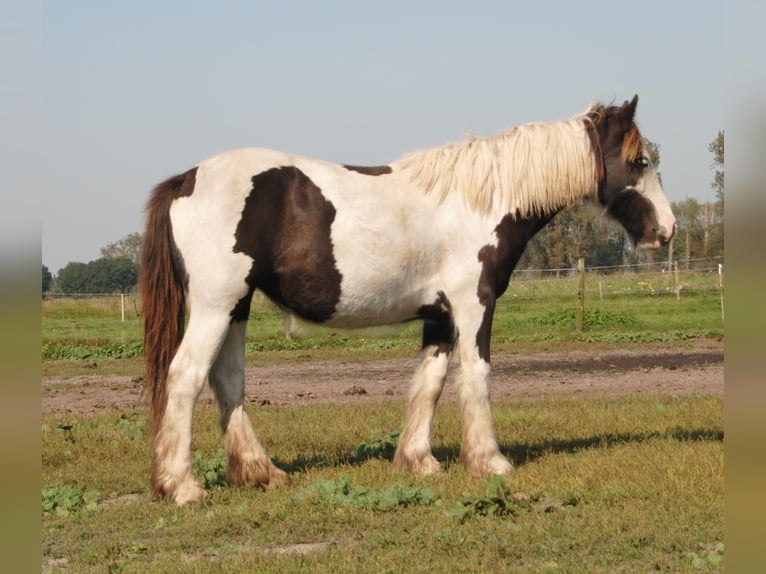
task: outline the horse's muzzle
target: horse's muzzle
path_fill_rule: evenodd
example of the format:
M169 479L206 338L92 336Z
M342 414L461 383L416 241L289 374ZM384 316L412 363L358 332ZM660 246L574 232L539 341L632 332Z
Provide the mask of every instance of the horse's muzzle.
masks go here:
M670 242L674 236L677 230L677 223L675 220L669 230L665 227L660 227L658 234L658 240L660 245L664 245Z

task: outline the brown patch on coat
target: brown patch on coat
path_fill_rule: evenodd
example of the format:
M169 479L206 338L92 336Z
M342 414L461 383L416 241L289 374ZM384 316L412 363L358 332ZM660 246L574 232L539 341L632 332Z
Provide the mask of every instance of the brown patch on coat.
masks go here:
M341 274L337 268L331 237L331 227L337 212L332 203L324 197L321 190L308 176L295 166L284 166L270 169L252 177L252 188L235 231L234 253L243 253L254 259L246 280L251 290L231 311L232 321L247 320L253 291L258 288L274 301L305 319L320 323L332 318L341 294Z
M604 119L598 120L598 113L593 121L584 120L585 129L589 139L593 153L595 164L595 176L597 185L601 185L605 176L605 167L603 154L596 125ZM601 108L601 112L603 115L603 105Z
M628 189L614 196L608 206L608 214L622 225L634 245L644 242L648 244L654 243L658 237L658 226L656 211L651 202L635 190Z
M348 170L360 173L364 175L373 176L377 176L384 175L392 173L392 169L389 165L373 166L365 166L343 165Z
M477 258L483 264L477 288L477 296L479 301L485 308L481 325L476 334L477 349L481 359L490 362L490 340L493 315L496 301L506 290L512 273L530 239L554 217L557 211L526 218L521 218L517 212L515 216L509 214L503 217L495 229L497 240L497 246L487 244L478 251Z
M423 320L422 349L434 347L434 356L438 356L443 353L451 354L457 336L457 332L453 320L451 303L443 291L439 291L433 304L420 306L417 311L417 316Z

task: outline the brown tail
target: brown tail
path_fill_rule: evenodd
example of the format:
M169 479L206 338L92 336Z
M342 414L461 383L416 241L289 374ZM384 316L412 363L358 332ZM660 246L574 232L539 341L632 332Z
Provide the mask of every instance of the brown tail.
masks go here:
M185 316L185 289L187 278L183 263L173 240L169 210L172 202L177 198L191 194L194 188L196 168L169 179L156 187L146 207L147 221L142 254L139 281L144 321L145 386L150 402L150 426L156 431L165 409L167 398L166 382L170 364L180 344L183 335Z

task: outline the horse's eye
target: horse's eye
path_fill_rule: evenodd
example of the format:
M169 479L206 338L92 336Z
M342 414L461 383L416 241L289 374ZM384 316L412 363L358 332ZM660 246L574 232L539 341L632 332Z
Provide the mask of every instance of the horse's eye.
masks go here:
M635 166L643 169L649 166L649 158L643 156L639 158L634 162Z

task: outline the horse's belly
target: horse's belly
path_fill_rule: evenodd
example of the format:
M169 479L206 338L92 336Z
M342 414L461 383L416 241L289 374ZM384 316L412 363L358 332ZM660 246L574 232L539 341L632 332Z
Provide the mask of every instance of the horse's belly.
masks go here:
M399 323L416 318L420 308L429 302L423 289L419 289L412 285L406 285L396 281L382 281L372 285L353 285L346 284L341 290L341 295L335 311L328 323L335 326L351 328Z

